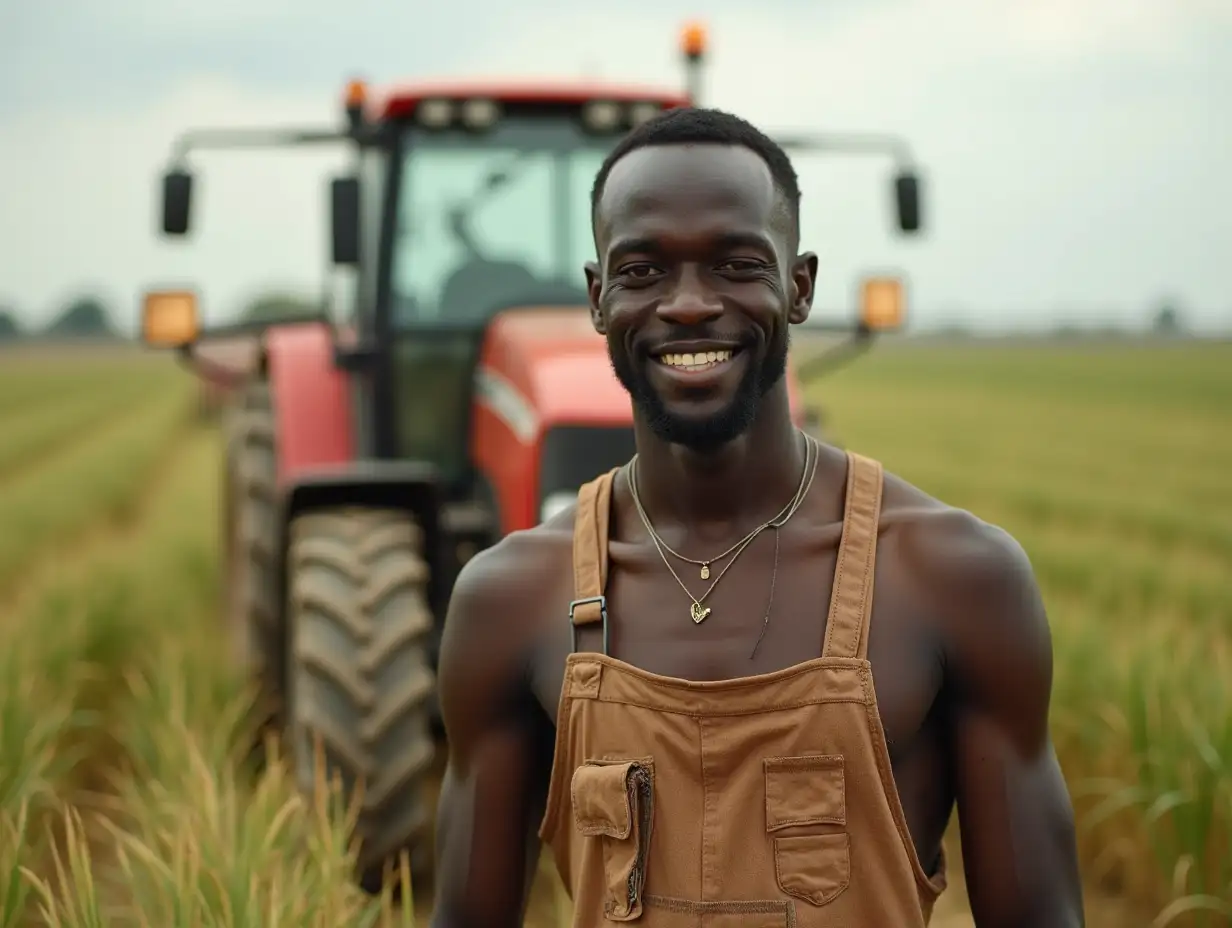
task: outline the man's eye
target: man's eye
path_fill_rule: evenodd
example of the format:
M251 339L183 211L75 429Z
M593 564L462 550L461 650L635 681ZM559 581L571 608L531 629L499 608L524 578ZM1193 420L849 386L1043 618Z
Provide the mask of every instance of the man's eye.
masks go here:
M738 258L725 260L718 266L722 270L727 270L739 273L755 272L761 270L765 267L764 263L755 259L744 259Z
M657 273L657 269L654 266L646 264L631 264L621 268L620 275L638 279L645 279Z

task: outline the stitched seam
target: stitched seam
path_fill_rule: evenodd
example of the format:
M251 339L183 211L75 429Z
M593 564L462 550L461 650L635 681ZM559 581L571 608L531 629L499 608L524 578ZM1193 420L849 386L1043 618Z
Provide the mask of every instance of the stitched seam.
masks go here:
M707 913L722 914L770 914L781 913L787 916L794 906L790 901L768 900L728 901L698 901L654 895L647 895L643 898L647 905L667 911L682 914L703 914Z
M610 503L614 481L614 474L610 472L600 479L599 491L596 495L595 511L596 543L594 547L597 560L596 566L598 577L599 590L595 595L605 594L608 565L608 549L610 518Z
M664 714L694 718L700 721L711 718L737 717L755 715L795 709L818 705L841 704L852 704L863 705L867 703L867 699L864 695L847 697L816 697L803 701L777 704L743 710L708 710L703 713L692 709L676 709L654 704L601 695L593 698L593 701L606 704L630 706Z
M767 684L766 675L748 680L724 680L721 688L711 689L698 687L694 681L665 678L650 679L634 672L638 668L627 666L620 666L601 660L603 655L579 654L569 656L576 662L592 662L596 664L607 664L613 673L622 673L641 684L680 691L696 693L707 697L720 695L734 690L747 689L764 689ZM779 684L816 671L844 672L863 671L866 661L855 657L835 657L813 658L804 666L784 669L775 673L771 685Z
M811 755L790 755L765 758L763 762L767 772L781 770L805 770L841 768L845 766L845 755L839 754L813 754Z
M707 865L707 859L710 853L708 847L709 836L708 819L710 796L710 786L706 758L705 735L705 720L698 717L697 722L700 770L703 793L703 801L699 863L699 885L702 895L705 893Z
M881 470L879 464L869 468L869 476L873 479L869 534L865 558L858 613L859 623L857 629L854 656L862 657L867 653L868 631L871 610L869 593L871 589L878 537L877 527L879 520L882 491Z
M842 580L844 572L844 563L848 556L850 530L852 521L849 517L854 496L856 475L856 461L849 451L848 456L848 471L844 507L844 521L834 575L830 606L827 618L825 638L823 644L822 657L832 656L836 625L840 624Z

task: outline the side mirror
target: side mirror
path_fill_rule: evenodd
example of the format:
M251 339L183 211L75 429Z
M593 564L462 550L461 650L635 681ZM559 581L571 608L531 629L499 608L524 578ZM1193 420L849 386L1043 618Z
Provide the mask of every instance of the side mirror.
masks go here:
M330 192L331 198L332 258L336 265L354 265L359 263L360 187L358 178L353 176L332 179Z
M162 229L165 234L176 236L184 235L188 230L190 222L191 196L193 179L191 174L184 170L171 170L164 175L162 181Z
M893 331L901 327L905 309L905 296L902 279L895 277L868 277L861 282L860 295L860 322L865 329L875 332Z
M144 293L142 312L142 340L147 346L163 348L178 348L192 343L199 335L199 324L196 295L190 291L178 290L155 290Z
M916 175L908 171L904 171L895 178L895 198L898 224L901 231L907 234L913 234L919 231L921 227L919 192L919 181Z

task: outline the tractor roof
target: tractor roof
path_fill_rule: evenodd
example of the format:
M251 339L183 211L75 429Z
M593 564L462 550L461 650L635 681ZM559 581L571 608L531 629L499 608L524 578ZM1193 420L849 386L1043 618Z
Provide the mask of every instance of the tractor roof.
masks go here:
M505 104L580 106L595 101L623 104L638 103L652 103L664 109L690 105L688 97L680 92L652 86L547 79L532 81L521 78L510 79L490 78L478 80L419 82L389 88L375 89L370 99L370 115L381 120L401 119L411 115L419 104L428 100L448 100L455 101L482 100Z

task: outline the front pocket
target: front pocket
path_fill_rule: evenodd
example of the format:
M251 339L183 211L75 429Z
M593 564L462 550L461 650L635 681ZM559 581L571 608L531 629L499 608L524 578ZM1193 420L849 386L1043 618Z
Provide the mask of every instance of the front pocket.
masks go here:
M844 759L842 755L802 755L798 756L768 758L764 760L766 826L768 833L794 826L819 824L846 825Z
M849 836L845 833L835 833L773 838L776 876L777 883L784 892L818 906L826 905L836 899L850 884Z
M776 882L783 892L817 906L828 904L846 889L850 881L849 836L842 829L847 825L845 787L844 758L836 753L768 758L764 760L766 831L771 834L792 828L787 835L773 837Z
M649 758L634 760L588 760L575 770L570 788L576 826L582 835L601 842L605 884L604 914L612 921L625 921L638 918L642 911L642 895L653 820L653 761Z

